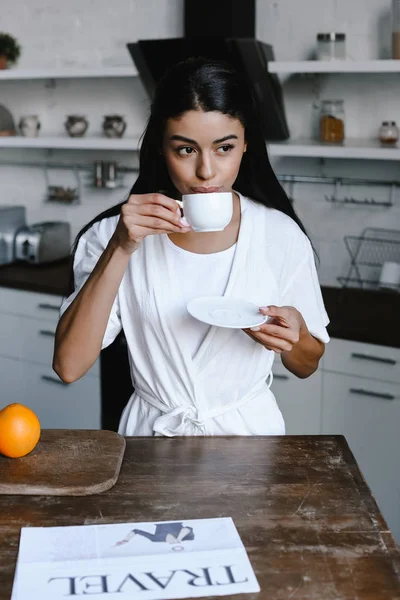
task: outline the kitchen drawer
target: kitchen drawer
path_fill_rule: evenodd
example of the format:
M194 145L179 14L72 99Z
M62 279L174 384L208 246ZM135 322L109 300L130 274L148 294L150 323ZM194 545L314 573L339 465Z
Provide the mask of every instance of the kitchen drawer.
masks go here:
M323 367L324 371L338 372L351 375L381 380L396 383L400 383L400 349L389 347L344 340L337 339L333 339L327 344L323 360Z
M24 403L25 394L24 377L24 363L15 359L0 357L0 410L9 404L14 403Z
M400 410L400 392L398 384L336 373L323 372L322 434L341 434L345 436L365 478L373 493L383 514L398 543L400 543L400 472L399 468L400 452L399 436Z
M12 314L48 320L57 323L59 318L59 311L62 301L62 297L54 295L4 288L0 287L0 313Z
M85 376L73 384L63 384L52 370L41 365L25 364L24 376L27 391L26 402L37 414L43 428L99 429L101 425L101 405L100 382L98 378Z
M321 433L321 408L322 386L322 373L318 371L308 378L304 379L300 379L288 371L281 362L278 356L273 363L272 371L274 376L271 388L284 419L287 434L292 435L308 435Z
M0 400L0 409L12 402L19 402L29 407L37 414L43 428L99 429L101 425L101 405L100 382L98 378L85 376L77 382L68 385L61 382L51 369L44 366L10 359L0 358L0 375L2 380Z
M272 366L272 370L274 374L277 373L287 375L291 375L291 374L286 368L283 364L281 360L280 355L276 355Z
M0 314L0 362L4 356L34 363L38 363L51 368L53 358L54 344L54 337L56 328L56 324L49 321L30 318L9 314ZM99 361L98 359L88 373L89 376L100 377Z

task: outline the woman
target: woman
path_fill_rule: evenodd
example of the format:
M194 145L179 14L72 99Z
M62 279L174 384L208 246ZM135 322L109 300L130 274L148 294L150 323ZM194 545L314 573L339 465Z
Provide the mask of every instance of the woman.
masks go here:
M302 378L313 374L329 338L325 328L328 321L322 300L310 241L270 166L254 103L242 76L224 64L199 58L187 60L171 69L158 86L140 152L140 173L127 201L99 215L79 234L74 261L75 292L64 302L56 336L53 368L63 381L71 382L83 376L94 363L102 349L110 344L123 327L127 342L132 378L135 390L123 412L118 432L125 435L260 435L284 433L284 422L270 387L272 377L271 369L275 354L280 354L285 368ZM238 297L256 303L269 322L251 331L210 327L190 317L185 307L192 298L213 295ZM195 233L181 216L177 201L183 194L231 190L234 200L233 219L222 232Z
M188 540L194 540L195 538L192 527L184 526L182 522L172 522L170 523L166 523L156 524L155 532L153 533L138 529L134 529L129 532L124 539L116 542L115 546L119 546L129 542L134 537L138 535L144 537L152 542L166 542L170 544L179 544L183 541ZM182 545L177 548L183 549Z

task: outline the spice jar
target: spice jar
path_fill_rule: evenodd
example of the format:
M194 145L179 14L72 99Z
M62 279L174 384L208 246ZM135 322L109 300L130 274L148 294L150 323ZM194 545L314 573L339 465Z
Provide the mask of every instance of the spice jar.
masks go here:
M346 52L345 43L346 37L344 33L319 33L317 36L317 58L322 61L337 60L344 60L346 57Z
M332 142L337 143L343 141L345 136L344 129L344 105L343 100L326 100L322 102L320 117L320 140L323 142Z
M387 145L396 145L399 137L399 130L397 126L395 121L383 121L381 126L379 130L379 139L382 144Z

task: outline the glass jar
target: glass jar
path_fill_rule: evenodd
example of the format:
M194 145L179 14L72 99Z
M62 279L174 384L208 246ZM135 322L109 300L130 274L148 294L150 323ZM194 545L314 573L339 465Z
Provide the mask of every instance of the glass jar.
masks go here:
M396 145L399 137L399 130L397 126L395 121L384 121L381 126L379 130L379 139L382 144L387 145Z
M345 137L344 124L344 104L343 100L324 100L322 102L320 114L320 141L327 143L342 143Z
M344 60L346 57L346 35L343 33L319 33L317 36L317 59L322 61L339 60Z
M392 59L400 59L400 0L392 0Z

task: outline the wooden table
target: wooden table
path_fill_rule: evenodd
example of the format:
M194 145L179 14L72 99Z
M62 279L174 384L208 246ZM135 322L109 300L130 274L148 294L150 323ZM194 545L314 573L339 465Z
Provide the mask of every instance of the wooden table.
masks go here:
M0 496L0 600L10 598L21 526L51 526L224 517L233 517L261 586L261 593L242 596L248 600L318 599L325 600L361 600L400 599L400 554L368 488L343 437L339 436L282 436L284 437L129 438L119 480L111 490L98 495L85 497Z

